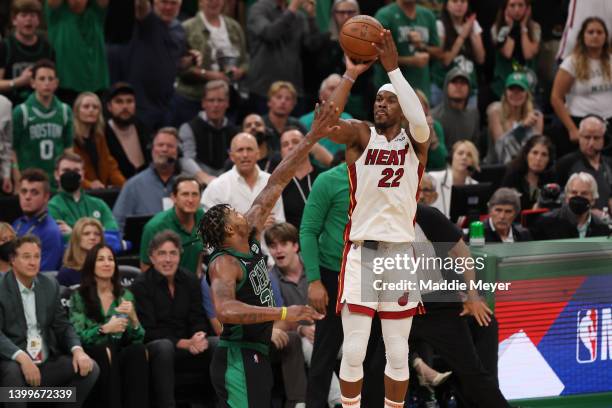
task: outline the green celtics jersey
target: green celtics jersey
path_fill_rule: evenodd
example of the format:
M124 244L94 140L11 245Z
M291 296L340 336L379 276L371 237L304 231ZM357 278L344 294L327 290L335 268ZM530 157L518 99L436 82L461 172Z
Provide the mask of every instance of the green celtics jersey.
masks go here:
M216 251L211 255L210 263L217 257L223 255L230 255L237 259L241 266L243 271L242 279L236 285L235 299L239 301L253 306L274 307L274 299L266 262L258 242L252 241L250 245L250 250L248 254L235 251L231 249L224 249ZM227 342L239 343L256 348L263 345L267 349L271 341L273 322L251 324L224 324L220 339Z
M36 93L32 93L23 104L16 106L13 111L13 144L20 170L35 167L45 171L51 180L54 180L53 173L56 159L68 148L72 147L73 141L72 116L71 109L54 96L49 108L44 107L36 98Z
M429 46L439 46L439 39L436 26L436 19L433 13L429 10L421 6L416 5L416 15L414 19L408 18L401 8L395 2L383 7L376 13L375 17L385 28L390 30L397 47L399 56L412 56L418 51L410 40L410 33L413 31L419 32L423 43ZM429 65L422 68L404 65L400 67L403 75L413 88L422 90L429 99L430 91L430 76ZM374 65L374 83L377 88L390 81L387 74L381 64Z

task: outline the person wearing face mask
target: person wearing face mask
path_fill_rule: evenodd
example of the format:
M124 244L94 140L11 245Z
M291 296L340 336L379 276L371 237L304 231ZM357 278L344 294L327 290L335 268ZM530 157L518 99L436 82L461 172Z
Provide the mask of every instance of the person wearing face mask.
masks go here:
M565 188L565 199L562 207L541 216L533 227L532 234L536 240L543 240L590 237L597 236L608 236L610 232L609 226L592 211L593 206L599 196L596 182L592 175L585 172L571 174Z
M10 256L13 250L13 242L16 237L16 234L10 224L4 222L0 222L0 278L9 271L11 267L10 264Z
M84 166L81 157L73 153L65 153L57 160L55 168L55 178L60 187L59 191L49 202L49 213L56 221L63 235L67 237L72 233L72 229L78 220L83 217L92 217L101 222L107 235L116 235L117 241L119 228L108 205L104 201L83 192L81 186L84 173ZM117 250L117 246L113 246L113 250Z

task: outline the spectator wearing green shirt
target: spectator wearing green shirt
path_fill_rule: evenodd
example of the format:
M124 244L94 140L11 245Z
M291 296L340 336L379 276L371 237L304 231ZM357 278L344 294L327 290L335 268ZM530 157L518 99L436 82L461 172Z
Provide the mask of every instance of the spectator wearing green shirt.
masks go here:
M74 101L79 93L86 91L96 92L100 93L109 87L109 74L104 41L104 23L109 0L46 0L44 11L47 23L49 40L55 50L58 64L58 75L61 86L61 99L70 104Z
M84 174L84 166L82 158L74 153L65 153L57 160L54 174L56 182L59 184L60 188L56 195L48 203L49 213L56 221L63 235L70 235L75 224L81 217L90 217L100 221L104 228L106 237L113 232L118 236L118 225L113 216L110 208L104 201L83 192L81 186Z
M197 229L204 212L200 207L201 191L200 185L194 177L186 176L180 176L175 179L170 197L174 203L174 207L160 213L155 216L145 225L142 236L140 252L140 265L143 272L149 269L151 265L149 254L149 245L155 234L163 230L171 230L178 234L181 240L182 248L182 253L179 266L185 268L199 277L201 274L201 254L203 250L202 241L198 238Z
M71 298L70 319L86 351L99 364L100 372L97 383L89 397L88 406L103 407L133 407L148 406L148 365L145 347L143 341L145 333L136 313L133 294L121 286L118 268L112 249L104 244L98 244L88 252L82 270L82 279L79 289L73 293Z
M436 26L436 18L430 10L416 4L416 0L395 0L397 1L382 8L376 13L375 18L387 29L391 31L399 56L399 65L404 76L413 88L423 89L429 100L431 85L429 63L433 56L437 58L441 55L440 44ZM388 82L387 74L381 64L375 65L374 80L375 87L378 88Z
M440 122L436 120L431 116L429 103L424 93L420 90L415 90L420 101L426 116L427 121L430 126L430 143L428 153L427 168L426 166L427 171L434 170L441 170L446 168L448 152L445 141L444 131Z

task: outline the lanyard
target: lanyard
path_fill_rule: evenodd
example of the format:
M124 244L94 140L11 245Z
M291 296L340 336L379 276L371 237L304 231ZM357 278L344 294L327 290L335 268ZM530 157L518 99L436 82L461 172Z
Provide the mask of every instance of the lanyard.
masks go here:
M292 177L294 178L292 179L296 186L304 202L305 205L307 201L307 198L299 182L296 177ZM307 174L308 193L308 195L312 188L310 174Z

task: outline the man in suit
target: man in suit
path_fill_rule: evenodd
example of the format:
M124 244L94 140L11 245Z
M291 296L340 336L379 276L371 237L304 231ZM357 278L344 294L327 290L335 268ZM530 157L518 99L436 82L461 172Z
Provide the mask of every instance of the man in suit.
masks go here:
M488 203L489 213L489 218L485 223L485 242L490 243L509 243L532 240L530 233L518 223L514 223L515 218L520 212L520 194L512 188L502 187L495 192Z
M10 262L12 269L0 281L0 385L5 387L46 386L76 387L76 401L75 406L80 408L96 381L99 373L98 365L83 351L79 338L67 318L60 302L60 288L54 279L39 274L41 257L41 243L36 236L26 235L16 239ZM27 407L25 403L14 403L13 407Z

